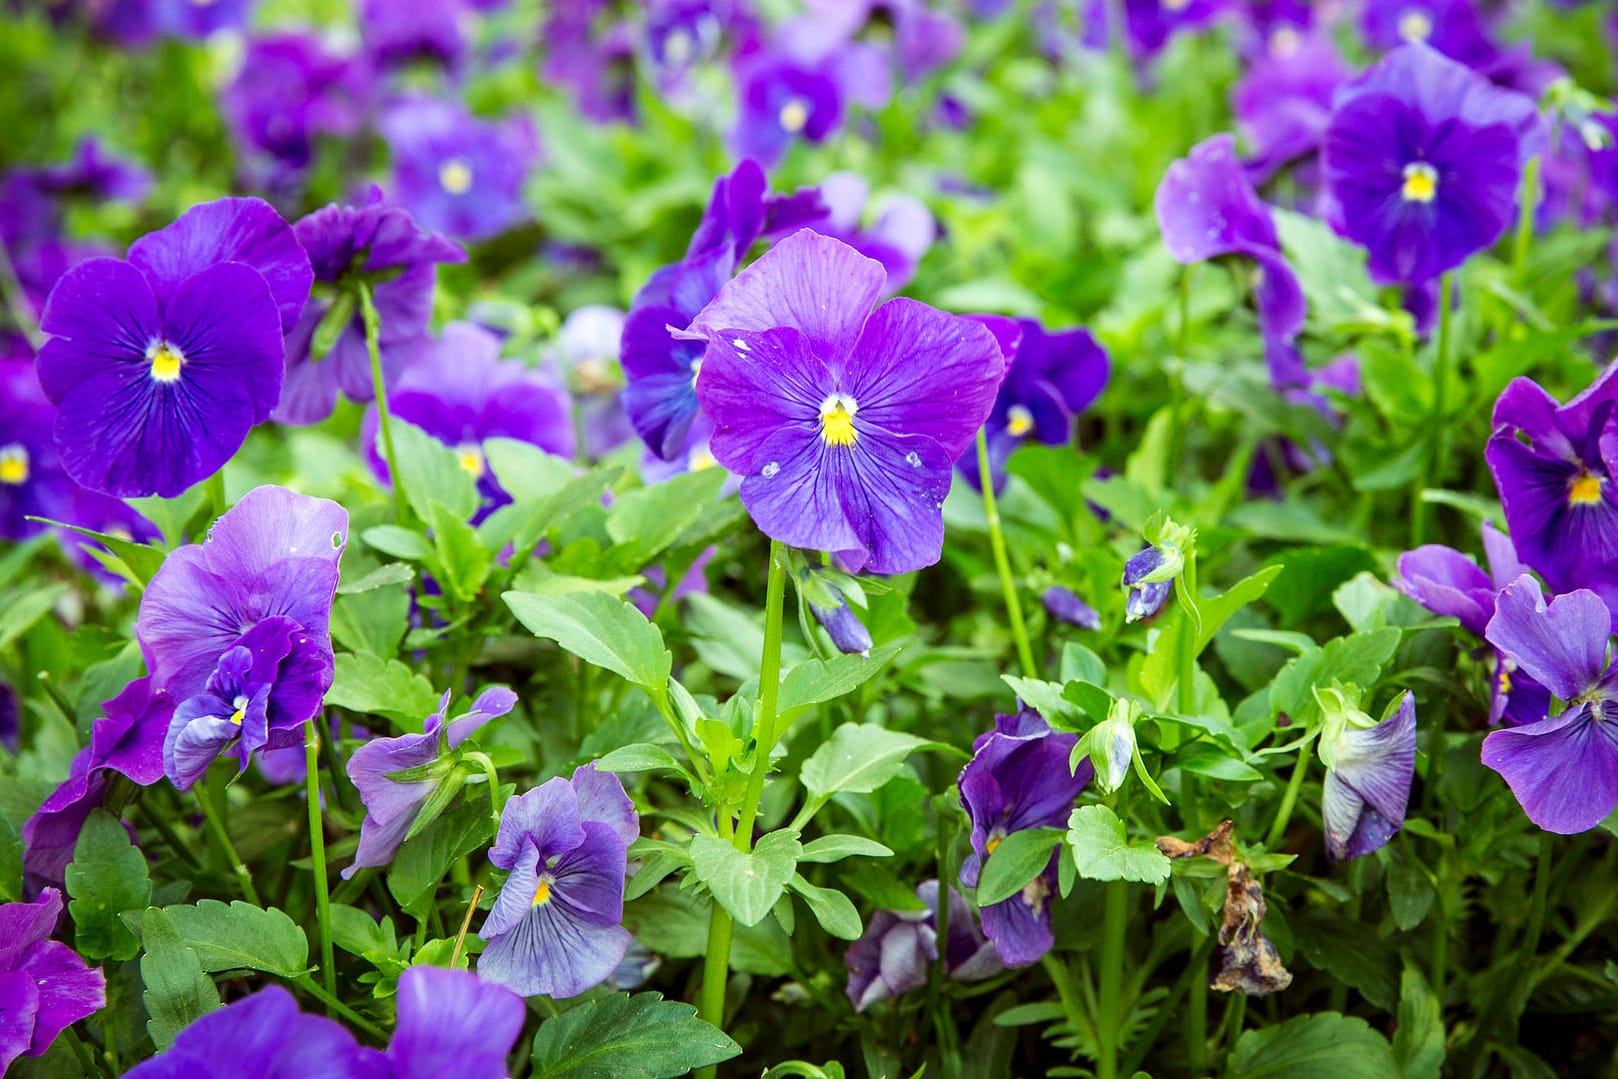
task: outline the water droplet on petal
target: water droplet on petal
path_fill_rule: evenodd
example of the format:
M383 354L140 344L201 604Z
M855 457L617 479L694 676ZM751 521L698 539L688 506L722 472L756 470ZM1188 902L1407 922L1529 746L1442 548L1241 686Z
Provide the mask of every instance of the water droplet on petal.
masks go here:
M780 470L780 464L774 460L764 465L760 473L762 477L768 479L772 478L778 474Z
M922 463L921 459L918 453L914 451L910 451L905 455L905 460L911 467L920 467Z

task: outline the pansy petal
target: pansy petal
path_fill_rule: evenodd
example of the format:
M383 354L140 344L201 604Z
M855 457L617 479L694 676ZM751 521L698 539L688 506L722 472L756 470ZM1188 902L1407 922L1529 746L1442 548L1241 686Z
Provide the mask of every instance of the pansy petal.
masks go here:
M1435 615L1456 617L1467 631L1481 637L1494 608L1494 589L1492 581L1470 558L1451 548L1440 545L1426 545L1403 553L1398 560L1398 576L1391 581L1397 589Z
M524 1025L527 1013L521 999L505 988L484 981L470 971L416 965L403 972L398 983L396 1028L386 1053L393 1066L391 1079L438 1079L451 1074L468 1079L503 1079L508 1073L505 1061Z
M64 904L61 891L54 887L45 887L33 901L0 904L0 970L11 969L17 966L24 951L33 944L51 936L63 912Z
M101 968L89 968L84 959L65 944L49 940L35 943L24 952L19 969L35 979L38 990L38 1007L30 1050L30 1055L43 1055L64 1028L99 1011L106 1003L106 982Z
M861 566L870 558L861 538L847 518L839 480L828 458L850 452L842 447L827 447L811 424L800 422L776 431L758 447L756 472L742 480L740 498L761 530L773 538L802 549L836 552L852 559L848 567L856 572L855 561Z
M115 371L123 382L139 382L148 378L149 363L144 356L149 345L161 336L161 324L157 301L145 278L131 264L111 258L95 258L79 264L63 275L50 294L40 321L40 329L51 337L39 351L37 367L40 384L51 400L59 403L72 389L88 379Z
M718 462L733 472L746 476L761 471L769 460L763 446L791 424L818 431L820 405L839 388L831 370L811 349L809 340L795 329L783 328L759 332L739 330L711 340L696 380L696 392L703 414L715 425L710 447Z
M532 907L512 930L491 941L478 957L478 974L489 982L504 986L522 996L548 995L558 999L571 998L604 981L623 959L632 937L620 925L596 926L574 919L555 902Z
M473 702L468 712L460 716L447 726L447 743L452 748L458 746L467 738L493 719L507 715L517 705L517 695L507 687L495 686L484 690ZM583 803L581 798L580 812L584 815Z
M18 970L0 970L0 1074L4 1074L14 1060L29 1049L35 1027L39 1003L37 983L28 973Z
M1497 597L1495 613L1488 624L1485 635L1489 642L1562 700L1574 700L1596 687L1605 671L1608 640L1611 633L1611 616L1598 594L1584 589L1557 597L1547 607L1539 583L1526 574L1504 588Z
M251 581L290 559L315 559L336 566L348 538L348 511L332 500L310 497L280 486L264 485L247 492L211 529L205 549L210 568L220 576Z
M235 419L222 411L228 395L243 394L252 405L250 425L265 421L279 400L285 369L282 333L268 286L254 270L238 264L224 263L206 269L179 284L166 301L163 319L165 335L185 356L177 385L189 394L203 399L195 405L218 428Z
M625 791L622 781L616 774L600 771L591 763L578 767L570 781L577 795L579 814L584 821L595 821L609 828L622 842L626 848L638 838L640 833L639 818L632 801Z
M943 539L942 505L949 489L953 456L925 435L872 434L849 452L831 448L825 455L829 466L833 460L845 517L869 555L864 568L877 574L907 573L935 563L941 555Z
M503 810L496 842L489 852L490 862L501 868L511 869L526 846L534 846L545 859L574 848L584 841L577 796L566 778L556 777L522 795L508 800Z
M1054 898L1055 856L1052 866L1031 882L1018 894L981 909L983 933L990 940L1004 965L1013 968L1031 965L1050 951L1054 944L1054 928L1048 904Z
M1571 707L1559 715L1537 723L1495 730L1483 740L1482 762L1502 775L1528 817L1543 829L1560 834L1576 834L1594 828L1618 806L1618 716L1597 713L1601 703Z

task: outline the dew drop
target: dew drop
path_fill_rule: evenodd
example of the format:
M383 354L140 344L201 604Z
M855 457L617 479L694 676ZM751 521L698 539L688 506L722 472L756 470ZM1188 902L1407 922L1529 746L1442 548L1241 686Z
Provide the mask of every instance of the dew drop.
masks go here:
M918 453L914 451L911 451L906 454L905 459L908 464L913 467L920 467L922 463L921 459Z
M764 465L761 471L761 476L767 479L772 478L778 474L780 470L780 464L774 460Z
M745 340L741 338L734 338L732 344L738 351L745 352L751 351Z

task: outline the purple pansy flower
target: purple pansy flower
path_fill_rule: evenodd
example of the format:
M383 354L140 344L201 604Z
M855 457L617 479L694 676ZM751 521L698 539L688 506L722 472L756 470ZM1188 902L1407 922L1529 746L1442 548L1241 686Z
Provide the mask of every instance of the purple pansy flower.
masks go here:
M38 352L38 373L45 392L58 406L55 432L65 470L81 485L116 496L176 495L219 469L240 447L252 426L268 418L279 397L283 375L283 330L297 320L310 288L310 264L290 229L268 205L256 199L224 199L194 207L169 227L140 239L130 248L128 261L98 257L73 268L54 286L40 328L52 337Z
M1176 34L1202 30L1227 8L1229 0L1123 0L1123 31L1130 54L1138 58L1150 58L1162 50ZM1107 48L1112 38L1112 16L1116 8L1106 0L1091 0L1083 12L1084 44L1095 49Z
M303 33L284 33L253 38L248 44L240 71L221 94L222 109L238 145L270 155L291 168L303 168L311 162L316 136L352 136L364 125L371 89L371 74L360 58L330 53L318 37Z
M386 378L391 380L427 342L436 264L465 261L465 252L449 240L420 228L405 208L385 203L381 190L374 187L363 206L330 205L299 220L294 227L297 240L309 254L317 289L296 326L288 332L286 376L281 401L271 417L284 424L318 423L332 413L339 392L358 402L371 401L374 392L361 308L348 281L357 275L369 280L380 322L379 351ZM315 333L326 319L346 315L326 355L317 359L310 353Z
M632 120L635 114L634 42L627 22L617 18L598 30L603 7L602 0L578 0L572 3L547 5L539 37L546 44L541 73L547 84L566 88L580 114L600 123Z
M169 554L143 594L136 631L153 685L179 701L164 747L165 771L177 787L188 788L222 749L234 740L243 770L252 751L300 743L302 723L317 714L335 671L328 625L338 577L338 563L347 539L348 515L337 503L266 485L251 491L215 522L204 544L182 546Z
M880 1000L892 999L926 984L930 965L938 960L936 924L939 882L929 879L914 889L925 908L918 911L876 910L862 935L844 954L848 980L846 993L859 1013ZM967 902L953 887L949 889L948 941L945 950L946 975L961 981L972 981L990 977L1004 969L998 955L982 933Z
M1015 450L1031 438L1047 445L1065 445L1072 437L1075 417L1094 402L1105 386L1111 369L1108 355L1086 328L1078 327L1053 332L1045 330L1037 320L1023 319L1017 323L1020 335L1012 351L1013 359L985 427L991 476L997 492L1005 486L1006 464ZM958 462L960 473L975 487L982 485L975 448L969 445Z
M106 1003L104 972L99 968L91 968L67 945L50 939L64 908L60 891L48 887L34 902L0 904L0 1073L4 1073L18 1056L43 1056L62 1029L99 1011Z
M571 311L563 321L545 363L567 385L577 417L577 436L582 436L582 448L588 459L599 459L617 447L635 439L636 432L623 404L625 381L619 358L626 313L607 305L587 305Z
M491 720L509 713L518 699L511 690L498 686L480 694L466 713L446 723L451 692L445 691L438 711L426 719L423 733L373 739L353 752L346 769L366 809L354 862L341 872L346 880L360 868L387 866L417 819L418 813L443 777L423 775L414 779L390 779L395 773L412 772L433 764Z
M1241 130L1254 154L1247 163L1248 174L1256 184L1265 182L1288 165L1313 159L1318 154L1330 119L1334 94L1353 74L1330 35L1322 32L1302 37L1277 32L1263 58L1249 68L1233 89L1232 106Z
M843 95L835 74L822 65L804 63L784 53L761 52L753 54L737 71L738 115L731 137L736 154L771 166L779 160L796 137L815 144L824 140L841 126L843 115Z
M1340 211L1341 227L1347 236L1368 249L1372 274L1385 281L1423 283L1460 265L1468 256L1493 244L1513 218L1521 172L1537 123L1536 106L1528 97L1493 86L1481 76L1422 43L1401 46L1339 92L1325 138L1323 156L1326 184Z
M1084 629L1097 630L1101 628L1101 619L1098 612L1073 591L1063 586L1053 585L1045 590L1042 596L1042 602L1048 614L1055 618Z
M0 748L4 748L8 753L15 754L18 748L20 735L20 704L17 694L10 684L0 678Z
M1487 34L1480 14L1472 0L1365 0L1360 17L1362 30L1369 45L1381 50L1391 50L1407 43L1421 43L1466 66L1481 71L1496 59L1499 51Z
M621 925L627 847L639 834L638 817L617 776L584 765L568 781L559 777L507 802L489 861L510 872L479 934L488 943L477 961L480 975L523 996L573 997L605 980L625 956L631 936Z
M1160 548L1149 545L1126 560L1121 582L1126 594L1126 621L1131 622L1142 620L1156 614L1166 601L1173 586L1173 576L1157 579L1168 564L1167 556Z
M427 59L454 69L466 53L471 9L461 0L361 0L359 6L360 28L367 52L380 66L403 66L419 59Z
M886 295L896 294L906 287L914 277L918 264L937 238L938 226L930 210L918 199L902 193L887 197L868 212L869 184L860 174L845 171L828 174L821 182L819 190L829 212L824 223L811 226L817 231L844 241L864 255L881 263L887 274Z
M1068 766L1078 735L1053 732L1038 713L1024 707L1017 715L997 715L995 729L975 739L973 760L963 769L959 781L960 797L972 824L971 851L961 868L961 883L976 887L983 863L1007 835L1025 829L1064 826L1075 800L1095 773L1088 758L1080 762L1076 772ZM1055 890L1057 854L1054 850L1048 867L1017 895L982 909L983 929L1007 967L1030 965L1051 949L1055 938L1048 902Z
M1519 378L1507 386L1494 406L1494 432L1485 454L1500 494L1513 544L1524 562L1542 575L1555 593L1593 584L1592 577L1618 561L1618 448L1618 365L1615 361L1583 392L1561 406L1531 379Z
M0 538L20 540L39 532L44 526L26 520L31 516L68 521L76 487L64 471L52 434L55 412L39 385L33 364L21 358L0 360Z
M985 326L900 297L872 310L887 278L881 266L838 241L805 230L788 237L732 281L694 320L690 332L708 341L696 387L703 411L715 424L711 450L722 465L742 477L741 498L764 533L794 546L835 553L851 572L902 573L932 564L940 556L943 536L942 505L954 463L989 413L1007 365L999 345Z
M456 239L481 240L494 236L530 217L521 195L527 174L539 157L538 137L526 118L518 116L505 121L486 121L473 116L457 103L420 96L398 101L383 114L378 126L392 149L397 198L423 225Z
M416 965L404 972L398 981L397 1024L386 1051L390 1079L439 1079L450 1074L464 1079L505 1079L510 1073L506 1061L523 1028L527 1012L519 996L468 971Z
M1193 147L1187 157L1171 164L1155 195L1156 214L1166 248L1175 260L1187 264L1234 254L1255 260L1255 294L1267 355L1277 346L1285 347L1302 328L1308 310L1301 285L1282 252L1271 208L1260 200L1236 156L1233 136L1221 133ZM1271 377L1279 386L1294 383L1301 377L1288 364L1271 362Z
M1500 592L1485 635L1491 644L1562 703L1561 711L1518 726L1495 730L1483 741L1482 762L1502 775L1530 820L1547 831L1570 835L1596 827L1618 804L1618 670L1607 662L1613 618L1605 602L1595 593L1584 588L1558 596L1547 605L1537 582L1526 574Z
M1322 814L1327 852L1335 860L1359 858L1382 847L1402 827L1414 772L1416 745L1416 722L1413 693L1405 692L1394 715L1373 724L1369 716L1354 709L1328 711L1326 731L1322 735L1318 751L1328 770L1322 794Z
M477 480L484 502L474 522L511 500L488 469L481 446L486 439L501 437L520 440L571 460L575 439L569 403L562 389L518 360L501 360L499 338L473 323L456 322L446 325L429 353L409 366L389 395L390 413L421 428L456 451L459 465ZM385 482L389 481L387 466L377 447L380 417L373 406L366 414L362 436L371 468Z

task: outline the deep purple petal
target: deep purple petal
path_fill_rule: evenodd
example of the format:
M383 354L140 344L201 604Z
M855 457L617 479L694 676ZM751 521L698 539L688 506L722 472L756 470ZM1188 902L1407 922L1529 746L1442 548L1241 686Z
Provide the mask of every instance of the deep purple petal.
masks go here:
M1054 929L1049 907L1055 892L1055 855L1050 866L1015 896L981 909L983 932L992 943L1005 966L1014 968L1031 965L1045 955L1054 946Z
M45 887L34 901L0 904L0 970L9 970L18 966L24 951L30 946L51 936L64 908L62 893L55 887Z
M1413 693L1406 691L1395 714L1368 729L1349 729L1338 740L1334 768L1329 772L1323 796L1323 815L1328 852L1336 859L1359 857L1380 847L1402 826L1414 771L1416 743L1416 724Z
M1484 636L1519 667L1561 699L1569 702L1593 690L1601 681L1606 668L1606 657L1612 617L1597 593L1584 589L1557 597L1547 607L1539 583L1525 574L1504 588L1497 597L1495 610Z
M1456 617L1468 632L1481 637L1494 610L1494 586L1489 577L1469 558L1454 549L1439 545L1427 545L1400 555L1398 562L1398 575L1392 582L1396 588L1433 614Z
M34 978L38 992L38 1005L29 1055L42 1056L64 1028L99 1011L106 1003L106 982L101 968L91 968L68 945L48 940L34 943L25 950L18 969Z
M393 1066L391 1079L440 1079L451 1074L469 1079L503 1079L507 1075L506 1058L525 1024L526 1010L521 999L502 987L488 983L468 971L420 965L407 969L399 978L397 1000L397 1024L386 1053Z
M833 370L812 350L809 338L793 328L780 328L761 331L739 330L711 340L697 378L696 392L704 415L715 425L710 447L716 459L730 471L746 476L761 472L770 459L763 448L787 429L805 432L818 442L819 414L824 400L839 389Z
M38 989L35 981L28 973L18 970L0 970L0 1074L4 1074L14 1060L29 1049L33 1036L39 1004Z
M849 454L850 450L827 446L809 424L800 422L779 430L759 446L754 473L742 480L740 498L762 532L794 547L850 555L862 568L870 555L848 517L838 471L830 462L833 454Z

